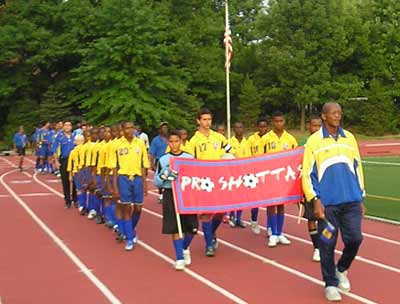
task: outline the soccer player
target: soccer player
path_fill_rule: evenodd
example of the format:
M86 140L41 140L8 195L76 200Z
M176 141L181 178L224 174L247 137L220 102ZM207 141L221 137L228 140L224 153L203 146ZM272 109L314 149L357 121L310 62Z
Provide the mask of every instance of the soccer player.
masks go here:
M159 135L158 135L152 139L150 146L150 155L152 167L153 171L155 171L157 167L157 164L161 156L165 154L168 144L167 136L169 129L169 125L167 122L163 122L159 124ZM161 204L163 197L162 190L163 189L159 188L159 198L158 200Z
M178 129L180 130L175 131L179 133L181 141L181 148L180 146L181 151L188 153L192 153L192 148L191 150L190 144L188 138L188 133L186 129ZM166 153L168 153L172 150L170 150L170 147L168 144L166 151Z
M146 183L147 170L150 166L146 147L143 141L134 136L133 130L134 126L131 122L124 122L122 125L124 136L118 140L118 144L115 145L113 153L110 154L110 166L113 167L113 198L117 201L121 201L117 205L116 212L123 220L122 231L119 232L125 235L127 240L125 250L132 251L137 241L136 227L140 218L143 201L143 196L147 194L147 181ZM133 203L133 213L131 205Z
M175 270L182 270L191 264L191 259L189 247L192 240L198 229L198 222L197 215L180 215L180 219L182 230L184 234L183 238L179 237L178 228L177 217L172 190L171 180L175 180L176 176L169 168L171 158L180 157L189 158L193 158L193 156L181 150L182 143L179 131L172 131L168 137L170 152L161 157L158 164L154 179L154 185L164 189L163 214L162 234L171 234L176 255Z
M244 133L244 128L243 123L239 122L235 122L233 126L234 136L230 140L230 144L234 153L235 158L243 158L252 156L251 149L249 141L245 138ZM237 227L244 228L247 226L241 221L242 215L242 210L237 210L235 215L234 211L230 211L230 218L229 223L232 228Z
M112 203L111 189L112 187L110 181L110 171L108 168L108 161L112 144L112 135L111 128L106 126L104 129L104 143L99 151L99 155L97 167L98 171L100 172L102 189L102 197L104 201L104 214L107 227L112 228L115 223L114 217L115 209L115 204ZM99 188L99 185L96 186Z
M147 149L148 151L149 149L150 148L148 135L144 132L143 131L141 126L137 126L138 138L144 141Z
M225 126L223 124L219 124L218 126L217 124L216 131L216 132L224 136L225 136Z
M96 195L96 169L93 164L92 159L97 157L97 147L99 136L99 130L100 129L96 128L89 129L90 137L90 142L85 144L85 163L86 173L88 177L88 188L89 192L88 207L89 212L87 217L91 220L95 218L98 212L99 201Z
M230 152L224 149L230 147L226 138L222 135L216 132L211 129L212 121L212 117L211 112L207 109L200 109L197 115L197 123L199 127L192 138L190 140L190 145L192 150L192 154L196 159L207 160L217 160L221 159L225 152ZM214 256L217 245L216 232L222 221L224 214L222 213L218 213L216 214L205 214L199 215L199 218L202 222L202 228L206 245L205 254L209 257Z
M313 261L318 262L320 261L319 242L319 236L317 227L317 223L318 219L314 216L313 211L313 206L310 202L304 201L302 203L304 207L304 213L303 217L308 220L308 229L313 246L314 249L312 259ZM308 126L310 135L311 135L320 130L322 123L322 119L318 116L311 116ZM302 143L298 145L305 146L306 140Z
M86 215L92 208L92 204L90 199L89 190L89 186L91 182L91 177L89 168L90 160L90 151L93 144L91 140L92 138L91 130L87 130L83 132L84 139L84 143L79 150L79 161L80 175L82 186L82 191L83 193L81 203L79 209L80 215Z
M304 151L302 184L305 195L307 201L313 203L315 216L319 219L318 224L318 230L321 234L326 227L326 219L336 228L331 234L323 234L327 238L326 242L321 240L319 244L322 275L325 282L325 298L330 301L340 301L341 297L338 288L346 292L350 291L351 285L347 276L348 270L357 254L362 241L361 222L365 212L363 201L365 194L362 165L357 143L352 133L341 128L342 110L339 104L334 102L328 102L323 105L322 114L323 125L320 130L309 137ZM335 266L335 250L339 229L344 245L343 253Z
M27 141L27 137L24 131L24 130L23 126L20 126L18 132L14 134L13 141L13 147L16 152L20 158L19 161L18 169L21 173L22 172L22 168L25 154L25 149Z
M50 152L53 156L56 161L56 166L60 168L61 177L63 189L65 205L65 208L70 208L72 200L71 199L71 190L74 191L70 186L67 169L69 155L74 147L74 136L72 133L72 124L70 121L66 121L63 126L63 132L60 132L55 139ZM57 162L57 151L59 146L60 148L60 154Z
M91 154L91 159L90 163L91 167L92 182L92 190L94 195L93 200L93 207L95 212L96 224L100 224L104 223L104 202L101 191L102 187L102 182L101 171L102 167L99 164L99 159L100 151L106 142L103 140L104 134L104 127L98 129L98 139L95 143L92 149Z
M73 137L75 146L70 153L68 159L67 170L69 173L69 189L73 189L75 186L76 192L76 202L78 202L80 206L86 204L86 199L83 195L82 189L82 185L81 172L79 166L79 151L84 143L84 139L83 135L77 135ZM84 202L81 200L84 199ZM70 122L65 122L68 123Z
M257 121L257 131L247 139L250 145L252 156L258 156L263 154L266 152L265 145L263 138L263 136L267 133L268 129L268 123L266 117L260 117ZM258 214L259 208L251 208L251 229L254 234L260 234L260 228L258 224Z
M46 168L45 167L45 166L49 152L49 141L48 143L49 138L48 135L50 123L48 122L44 122L43 124L42 122L42 127L39 131L37 145L38 143L39 165L39 172L44 172Z
M284 116L282 112L276 111L272 116L272 121L273 129L266 134L264 138L267 153L279 152L295 148L298 146L296 139L285 130L285 120ZM276 247L278 243L285 245L289 245L291 243L282 233L283 226L284 222L284 205L279 205L277 206L271 206L267 208L267 213L268 221L271 225L272 235L269 237L268 244L269 247Z

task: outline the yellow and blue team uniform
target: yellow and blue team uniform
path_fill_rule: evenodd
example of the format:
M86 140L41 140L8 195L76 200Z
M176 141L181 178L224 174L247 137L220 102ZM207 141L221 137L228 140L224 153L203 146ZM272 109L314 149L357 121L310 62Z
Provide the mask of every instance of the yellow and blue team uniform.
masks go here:
M186 153L191 154L193 149L192 149L190 145L189 141L188 139L185 143L181 143L180 148L181 151ZM165 153L166 154L171 152L169 151L171 151L169 146L167 146Z
M279 137L272 129L263 137L265 144L267 154L268 153L273 153L280 152L296 148L298 144L295 138L285 130L283 132ZM272 235L279 236L283 233L282 232L284 221L284 217L285 217L284 213L275 214L267 215L267 227L272 229Z
M117 168L118 180L118 186L120 197L120 202L123 204L134 204L143 205L143 181L142 170L150 167L147 150L145 143L135 136L130 143L124 136L114 143L112 151L109 160L109 167ZM124 220L118 223L118 228L120 233L126 235L127 241L132 243L136 237L136 227L140 217L140 213L135 213L134 211L131 220Z
M242 158L251 157L252 155L250 142L244 136L240 142L234 135L229 141L230 144L234 153L235 158ZM242 210L237 210L236 213L236 217L235 215L235 211L231 211L230 214L230 225L233 227L237 226L238 227L245 227L241 220L242 216Z
M101 191L102 185L101 174L101 170L98 166L99 152L104 144L104 141L97 141L92 147L92 148L90 152L90 165L92 169L91 175L92 174L96 175L91 177L96 179L96 185L97 187L92 197L92 204L93 210L97 211L96 212L96 215L98 215L101 217L97 217L102 220L104 206L104 202L101 196L98 196L97 193ZM100 219L99 222L101 222Z
M365 195L363 173L360 155L355 138L351 133L339 127L337 136L330 135L324 124L320 130L309 137L304 152L302 182L303 190L307 201L312 202L319 198L325 209L324 216L336 229L332 234L330 242L318 242L321 256L321 265L323 277L326 286L338 286L338 280L336 276L336 271L341 272L347 271L355 257L362 241L361 224L362 219L361 204ZM338 235L338 230L340 230L344 245L344 253L335 266L334 251ZM323 221L318 221L318 230L321 235L326 225Z
M208 136L205 135L197 131L190 140L189 144L190 144L191 153L196 159L205 160L220 160L226 152L226 148L229 146L228 141L223 135L212 130L210 130ZM206 245L206 255L213 256L215 251L216 240L215 233L222 221L222 217L213 217L213 219L209 221L202 221L202 228Z
M79 161L79 167L82 172L81 174L83 191L87 193L86 194L87 196L88 187L91 181L91 174L90 170L91 160L91 152L95 142L87 141L89 142L84 143L81 148L79 154L80 154ZM89 193L89 198L87 199L88 203L88 205L86 205L86 199L85 202L85 210L82 210L82 214L91 210L93 210L93 195Z
M102 189L103 187L102 195L103 199L110 199L113 197L109 191L111 183L110 182L108 170L108 161L110 153L110 148L112 147L113 141L111 140L108 142L104 142L99 151L99 155L97 165L97 173L103 177L102 182ZM104 214L106 221L106 225L110 228L114 226L115 220L114 213L115 215L115 203L111 201L111 204L104 204Z
M265 154L266 152L264 139L263 138L266 134L262 136L258 132L253 133L248 139L248 142L250 146L251 154L253 156L259 156ZM252 208L251 211L251 221L257 225L258 216L259 208Z

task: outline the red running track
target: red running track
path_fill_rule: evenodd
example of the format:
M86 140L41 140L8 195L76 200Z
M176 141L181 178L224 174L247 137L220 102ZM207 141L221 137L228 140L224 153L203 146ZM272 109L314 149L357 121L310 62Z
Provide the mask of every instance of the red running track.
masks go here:
M252 234L250 229L233 229L224 224L219 231L220 246L215 258L205 258L203 251L203 240L201 234L195 239L191 248L193 264L190 268L195 274L176 272L164 258L174 258L170 238L161 234L160 205L156 203L156 196L150 193L145 202L145 209L138 230L141 243L133 252L124 252L122 244L115 243L112 232L78 215L76 209L65 210L60 195L61 188L53 176L42 175L36 180L24 174L11 171L10 163L1 158L0 163L1 180L38 216L91 271L91 272L116 299L123 303L202 303L206 301L210 303L264 303L268 301L279 301L283 303L325 303L319 265L311 261L312 248L308 241L306 224L298 225L293 217L286 217L285 230L292 240L292 245L271 249L266 246L265 232L258 236ZM73 301L77 303L94 303L111 302L102 291L87 277L39 226L4 186L0 184L1 231L13 232L1 235L3 247L8 249L1 251L0 296L4 303L65 303ZM400 248L399 227L365 220L363 225L366 235L360 251L362 258L355 261L351 269L352 293L344 296L343 303L397 303L396 287L400 282ZM265 211L260 210L260 223L265 222ZM289 206L287 213L296 214L295 206ZM15 164L17 158L7 158ZM248 221L248 211L244 218ZM30 168L28 174L34 174Z

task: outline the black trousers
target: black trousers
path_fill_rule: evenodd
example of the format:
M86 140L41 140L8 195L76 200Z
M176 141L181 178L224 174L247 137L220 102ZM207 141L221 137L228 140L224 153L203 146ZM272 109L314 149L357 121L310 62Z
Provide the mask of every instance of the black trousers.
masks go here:
M60 167L60 171L62 184L64 196L64 200L66 205L70 205L71 203L71 192L69 180L69 174L67 170L68 160L68 158L64 158L60 157L59 159ZM76 202L77 198L76 197L76 188L74 183L73 182L72 196L72 200Z

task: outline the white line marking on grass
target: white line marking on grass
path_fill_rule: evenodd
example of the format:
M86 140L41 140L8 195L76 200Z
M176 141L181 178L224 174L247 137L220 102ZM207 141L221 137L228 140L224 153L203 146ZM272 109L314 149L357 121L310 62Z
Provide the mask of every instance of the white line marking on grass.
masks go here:
M235 303L239 304L243 304L248 303L244 300L243 300L237 296L225 289L216 284L204 277L195 272L188 269L183 270L190 276L211 288L231 300ZM173 265L174 264L174 260L165 255L161 252L152 247L144 242L139 240L138 243L144 248L169 263ZM40 181L35 174L34 177L35 181L48 189L61 198L63 198L63 195L61 193Z
M69 248L30 208L4 181L4 177L10 174L16 172L13 170L3 174L0 178L0 182L6 189L14 198L18 203L28 214L42 229L59 247L71 260L86 276L96 287L109 301L110 303L117 304L121 303L119 299L110 291L104 283L100 281L76 255Z

